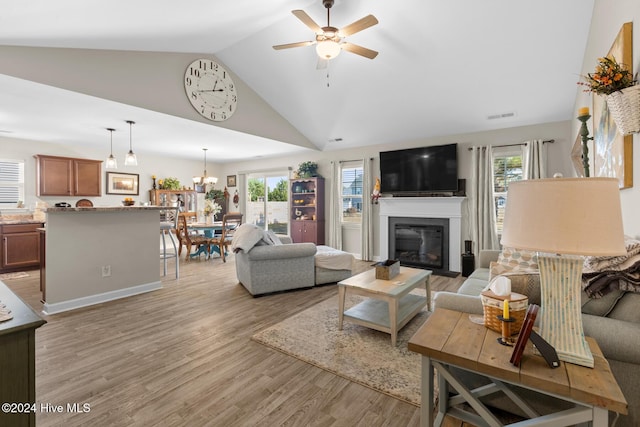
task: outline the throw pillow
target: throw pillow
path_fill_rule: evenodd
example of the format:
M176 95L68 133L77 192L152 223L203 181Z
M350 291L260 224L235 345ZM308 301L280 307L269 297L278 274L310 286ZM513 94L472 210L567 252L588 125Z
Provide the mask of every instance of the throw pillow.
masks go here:
M264 233L263 241L264 240L270 243L267 244L274 245L282 245L282 243L274 231L270 230L266 230Z
M492 261L490 265L492 273L496 271L502 271L500 274L492 274L491 278L485 290L488 290L493 280L498 276L503 276L509 278L511 282L511 292L521 294L527 296L530 304L535 304L540 305L541 299L540 277L538 272L503 271L499 264Z
M511 270L529 271L534 270L538 270L538 266L537 253L533 251L504 247L498 258L498 263L511 268Z

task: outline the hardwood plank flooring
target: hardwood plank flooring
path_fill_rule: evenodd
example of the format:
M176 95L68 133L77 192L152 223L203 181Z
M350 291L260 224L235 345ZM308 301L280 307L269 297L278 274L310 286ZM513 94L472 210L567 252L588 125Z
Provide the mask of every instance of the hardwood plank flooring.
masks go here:
M44 317L48 323L36 331L36 378L37 402L64 406L68 403L88 403L91 411L83 413L37 413L37 422L39 426L325 426L419 426L419 408L362 386L251 341L253 334L285 319L329 297L337 297L337 286L330 285L254 298L237 282L233 255L224 264L220 259L181 261L179 280L172 275L172 264L160 290L86 308ZM38 271L29 271L29 277L5 280L6 284L37 311L41 312ZM464 279L432 276L432 290L456 290ZM358 261L357 272L370 268L371 263Z

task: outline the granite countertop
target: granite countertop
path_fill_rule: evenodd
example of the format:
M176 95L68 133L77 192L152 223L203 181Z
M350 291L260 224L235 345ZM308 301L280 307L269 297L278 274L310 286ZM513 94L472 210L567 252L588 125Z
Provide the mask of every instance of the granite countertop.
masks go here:
M45 222L46 221L41 221L30 218L31 219L5 219L0 217L0 225L5 225L26 224L41 224Z
M111 207L48 207L45 212L108 212L142 210L177 210L179 207L155 206L115 206Z

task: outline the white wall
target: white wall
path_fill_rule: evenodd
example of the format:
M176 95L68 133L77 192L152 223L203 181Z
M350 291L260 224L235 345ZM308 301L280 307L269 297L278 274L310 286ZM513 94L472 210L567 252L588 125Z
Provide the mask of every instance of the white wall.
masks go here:
M622 25L627 22L635 22L633 33L633 73L637 73L640 68L640 28L638 24L640 20L640 2L636 0L595 0L590 31L583 62L581 74L593 72L598 58L607 54ZM640 145L640 135L634 134L633 139L634 150L633 157L634 170L633 175L634 187L620 191L621 198L625 233L636 238L640 238L640 218L638 214L640 210ZM592 105L591 95L582 92L578 87L575 106L576 117L578 108ZM574 138L578 133L579 123L576 119L572 124ZM593 130L591 121L588 129Z
M573 143L571 136L571 122L566 121L530 126L518 127L493 131L455 135L351 149L319 152L308 155L299 155L269 159L253 160L219 165L223 176L236 174L240 171L247 172L290 167L295 170L300 163L308 160L318 162L318 173L325 177L325 207L325 218L329 218L329 196L332 183L330 175L332 161L374 158L373 175L379 177L379 152L406 148L453 143L458 143L459 169L459 177L469 179L471 171L471 154L467 149L473 145L495 145L519 143L532 139L554 139L556 143L548 144L549 175L558 172L570 177L573 173L570 154ZM360 250L360 234L349 230L343 230L343 249L358 254ZM378 206L374 205L373 211L374 221L374 255L379 256L379 238L377 234L379 213ZM466 224L463 223L463 239L470 239ZM330 228L327 221L326 231ZM233 194L234 189L229 191Z

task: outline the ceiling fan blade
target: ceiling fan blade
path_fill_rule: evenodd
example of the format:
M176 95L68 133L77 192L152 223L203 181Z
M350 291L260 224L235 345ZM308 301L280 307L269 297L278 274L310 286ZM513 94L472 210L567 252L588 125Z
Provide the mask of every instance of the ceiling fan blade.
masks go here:
M302 10L293 10L292 13L313 31L318 34L322 34L323 30L321 28L307 13Z
M339 30L339 34L344 37L352 35L365 29L378 24L378 20L371 14L367 16L346 26Z
M318 57L317 65L316 68L317 70L326 69L328 65L328 60L323 58Z
M378 52L361 46L346 42L340 44L341 48L350 52L370 59L374 59L378 54Z
M317 43L314 41L305 41L303 42L299 42L286 44L278 45L273 46L273 49L278 50L291 48L307 46Z

